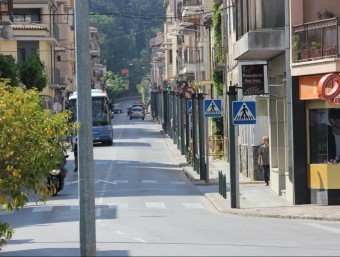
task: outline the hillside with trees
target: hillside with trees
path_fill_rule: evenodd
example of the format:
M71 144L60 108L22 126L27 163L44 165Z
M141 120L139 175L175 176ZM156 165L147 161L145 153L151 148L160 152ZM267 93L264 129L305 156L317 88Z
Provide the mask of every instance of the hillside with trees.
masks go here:
M122 94L129 95L137 95L137 90L136 85L140 83L143 78L142 74L148 74L150 70L150 51L149 40L157 35L160 30L161 32L165 16L165 11L163 5L164 0L90 0L90 25L98 28L100 37L99 41L101 49L103 61L106 62L107 70L111 71L115 74L120 74L122 69L129 69L130 81L130 88L128 92L122 92Z

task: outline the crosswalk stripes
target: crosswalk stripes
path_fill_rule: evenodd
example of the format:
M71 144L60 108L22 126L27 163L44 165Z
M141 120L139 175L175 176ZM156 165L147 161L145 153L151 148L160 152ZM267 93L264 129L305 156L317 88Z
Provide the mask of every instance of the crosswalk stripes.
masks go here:
M176 204L176 207L172 202L168 205L173 207L168 207L165 202L156 202L158 201L152 202L149 201L144 203L145 208L150 209L178 209L182 208L187 209L204 209L204 207L201 203L195 202L185 202ZM43 213L55 211L56 213L60 212L56 208L63 208L63 212L68 210L64 208L69 208L70 211L79 211L79 205L62 206L58 205L59 206L45 205L40 205L42 206L27 207L20 211L13 212L9 212L9 213L5 211L1 212L1 216L8 215L12 215L19 212L19 213L24 210L27 212L38 213ZM105 205L102 204L101 206L96 208L95 213L97 217L101 216L104 210L111 209L121 209L119 210L128 209L141 208L140 204L134 203L135 204L124 202L110 202Z

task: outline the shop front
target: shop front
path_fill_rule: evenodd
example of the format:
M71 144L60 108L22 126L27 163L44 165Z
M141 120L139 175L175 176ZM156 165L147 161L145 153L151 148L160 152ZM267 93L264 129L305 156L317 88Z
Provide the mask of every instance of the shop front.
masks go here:
M312 204L333 205L340 205L340 75L333 73L327 74L299 77L299 90L300 100L306 101L307 132L307 162L308 166L307 177L307 183L310 194L310 201Z

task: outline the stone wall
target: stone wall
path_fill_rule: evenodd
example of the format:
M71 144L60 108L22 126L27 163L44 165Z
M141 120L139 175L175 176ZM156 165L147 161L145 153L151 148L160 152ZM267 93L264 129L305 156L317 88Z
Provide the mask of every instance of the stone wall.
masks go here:
M240 145L240 171L244 176L249 177L254 181L262 181L264 180L262 172L258 164L258 152L259 146L252 146L248 147L248 145L243 144L245 145Z

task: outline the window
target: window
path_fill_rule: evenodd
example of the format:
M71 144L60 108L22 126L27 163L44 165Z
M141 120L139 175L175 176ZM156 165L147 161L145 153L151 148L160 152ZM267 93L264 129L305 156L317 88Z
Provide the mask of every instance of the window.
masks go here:
M39 44L39 42L35 41L19 41L17 42L18 60L18 64L21 64L25 62L30 58L33 56L38 54Z
M336 160L340 161L340 109L333 108L329 109L315 109L309 110L309 115L310 147L310 164L323 163L332 163Z
M18 22L18 23L22 22L37 23L41 23L41 20L40 9L14 9L13 12L13 18L14 22Z

